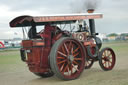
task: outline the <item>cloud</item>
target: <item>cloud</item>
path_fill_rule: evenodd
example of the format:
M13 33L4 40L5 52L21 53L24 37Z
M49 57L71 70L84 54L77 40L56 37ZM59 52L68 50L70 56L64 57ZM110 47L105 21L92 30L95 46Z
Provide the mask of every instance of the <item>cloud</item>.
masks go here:
M0 32L0 39L13 39L14 37L19 38L19 37L22 38L22 33L21 29L8 29L8 31L6 30L2 30L2 32ZM17 33L17 35L14 34Z
M64 11L61 9L64 9L66 11L65 9L67 9L67 5L69 4L70 0L64 0L66 1L60 0L46 0L48 1L41 0L35 1L37 0L21 0L19 3L19 0L11 0L11 2L10 4L10 0L1 0L0 4L3 5L9 6L10 10L13 11L22 11L27 10L40 11L40 12L46 10L48 11L44 11L50 13L50 11L54 12L55 11L59 11L57 10L62 11Z
M30 15L34 16L50 14L57 14L70 13L75 12L81 10L83 10L84 9L80 7L82 6L83 8L83 1L87 1L85 0L37 0L17 0L1 0L0 3L0 12L1 10L0 17L0 38L10 38L15 37L13 34L13 32L18 31L18 32L20 31L21 33L21 29L19 28L15 28L11 29L9 26L9 22L14 18L21 15ZM104 14L104 18L99 20L96 20L96 30L99 32L105 33L114 32L124 32L124 31L128 32L127 28L128 26L128 15L127 17L128 11L128 4L127 6L128 0L99 0L102 1L99 6L95 12L99 12ZM82 11L85 12L85 11L86 10ZM10 31L12 32L7 32ZM20 35L19 36L20 38Z

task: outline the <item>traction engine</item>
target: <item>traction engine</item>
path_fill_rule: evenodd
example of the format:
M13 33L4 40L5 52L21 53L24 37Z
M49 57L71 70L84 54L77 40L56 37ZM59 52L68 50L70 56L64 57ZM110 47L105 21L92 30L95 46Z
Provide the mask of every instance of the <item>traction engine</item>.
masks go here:
M36 17L30 16L20 16L14 19L10 22L10 27L22 27L24 40L22 40L22 47L20 51L21 55L21 60L27 63L29 70L36 75L42 77L50 77L54 75L63 80L72 80L77 78L80 76L84 69L90 69L94 62L99 61L99 64L103 70L107 71L112 70L114 66L116 61L116 57L114 51L110 48L108 47L101 49L102 45L101 39L97 37L98 33L96 33L95 28L95 23L94 19L102 18L103 15L98 13L91 13L91 10L87 10L89 11L89 13L75 14L60 15L46 16L40 16ZM41 31L37 32L37 26L43 26ZM64 30L65 27L71 31L65 30ZM78 29L74 31L73 31L76 27ZM88 20L88 23L86 23L86 20ZM68 27L64 26L68 24ZM30 28L28 29L24 28L26 27ZM73 27L70 25L74 25Z

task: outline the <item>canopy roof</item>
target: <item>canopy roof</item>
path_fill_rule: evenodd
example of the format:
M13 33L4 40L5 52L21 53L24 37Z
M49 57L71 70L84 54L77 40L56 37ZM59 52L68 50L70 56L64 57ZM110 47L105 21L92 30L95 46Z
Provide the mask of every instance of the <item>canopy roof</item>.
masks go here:
M60 23L73 23L78 20L89 19L95 19L102 18L102 14L94 13L86 13L82 14L70 14L60 15L56 15L42 16L21 16L17 17L10 22L10 27L16 27L31 26L32 24L39 25L44 25L49 23L53 24L51 23L55 24Z

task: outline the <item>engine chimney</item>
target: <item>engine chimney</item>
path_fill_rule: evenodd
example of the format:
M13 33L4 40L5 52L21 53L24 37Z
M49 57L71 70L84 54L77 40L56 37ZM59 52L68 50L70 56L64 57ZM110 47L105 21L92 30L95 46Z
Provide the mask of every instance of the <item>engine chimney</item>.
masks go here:
M92 13L96 10L92 9L88 9L87 11L88 13Z
M89 19L89 24L91 35L95 37L96 36L95 27L95 23L94 19ZM89 13L93 13L94 11L94 9L88 9L87 12Z

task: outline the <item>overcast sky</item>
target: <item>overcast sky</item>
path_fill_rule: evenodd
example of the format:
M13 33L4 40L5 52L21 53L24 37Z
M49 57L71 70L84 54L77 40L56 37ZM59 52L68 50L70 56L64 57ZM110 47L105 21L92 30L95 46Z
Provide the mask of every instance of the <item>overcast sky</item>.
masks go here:
M17 37L21 37L22 33L20 32L22 32L20 28L10 28L9 26L9 22L16 17L22 15L30 15L34 16L50 14L66 14L78 12L78 10L82 10L82 12L84 12L83 10L85 10L87 6L83 6L86 4L83 4L83 0L20 0L0 0L0 39L7 39ZM96 20L96 31L100 33L111 33L115 32L117 33L128 32L128 0L90 0L92 1L96 1L99 3L97 4L96 5L96 11L94 12L103 13L104 15L104 17L105 18ZM18 33L17 35L13 35L16 33Z

